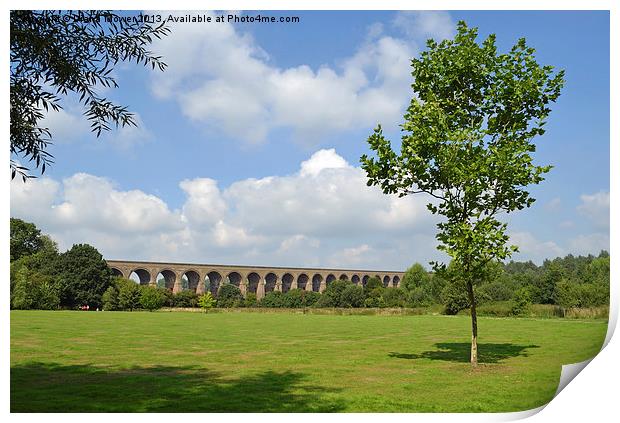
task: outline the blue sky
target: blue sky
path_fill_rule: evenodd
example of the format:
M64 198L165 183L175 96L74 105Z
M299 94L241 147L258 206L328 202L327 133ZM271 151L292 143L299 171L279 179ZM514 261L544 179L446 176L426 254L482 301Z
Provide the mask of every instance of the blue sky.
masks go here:
M142 259L250 264L401 269L416 261L424 263L442 256L434 249L434 218L426 213L424 197L397 199L365 187L358 157L369 150L365 141L378 122L396 142L402 115L411 96L409 60L423 49L426 37L451 37L458 19L479 27L480 40L495 32L500 51L506 51L522 36L536 49L538 62L566 69L566 86L552 112L545 136L538 139L537 162L556 166L543 184L531 189L538 202L530 209L511 215L509 231L522 252L514 258L540 260L570 253L586 254L609 248L609 12L524 11L380 12L335 11L317 12L271 12L272 15L301 17L300 24L189 24L172 26L172 35L152 46L170 66L163 74L133 65L120 65L114 73L121 88L104 93L138 114L141 128L117 130L97 140L90 132L74 99L68 99L63 113L50 115L46 122L55 135L55 165L39 180L11 183L11 215L33 221L66 248L79 241L94 244L107 258Z

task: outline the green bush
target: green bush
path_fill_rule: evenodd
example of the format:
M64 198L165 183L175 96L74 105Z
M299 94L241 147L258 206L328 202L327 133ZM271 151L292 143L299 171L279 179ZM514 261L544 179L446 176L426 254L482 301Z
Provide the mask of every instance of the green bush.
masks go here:
M407 295L406 291L400 288L387 288L383 290L382 296L383 302L383 306L390 308L397 308L404 307L407 302Z
M514 293L513 291L504 281L498 280L480 286L477 292L479 296L478 301L480 303L489 301L491 302L504 301L508 301L513 297Z
M147 286L142 288L141 292L140 303L143 309L151 311L156 310L162 307L166 301L166 297L164 293L160 289L156 287Z
M181 308L193 308L198 307L198 296L195 292L189 291L181 291L173 295L173 306Z
M284 294L279 291L271 291L266 294L264 298L260 302L260 306L270 308L280 308L284 307L284 298L283 300Z
M465 289L460 282L453 282L446 285L441 295L443 303L445 307L445 314L452 315L456 315L460 311L470 307L470 303Z
M516 316L521 315L527 314L530 310L531 304L531 295L528 289L523 287L515 291L514 295L511 302L511 314Z
M426 290L422 287L418 287L411 290L408 295L406 301L406 305L413 308L420 307L426 307L433 303L432 298Z
M371 290L365 289L365 295L364 306L370 308L375 308L383 306L383 300L382 296L384 288L382 287L377 287Z
M354 284L350 284L344 288L344 289L341 293L338 307L351 308L356 308L363 307L365 299L363 288Z
M299 308L304 307L305 301L305 291L301 289L291 289L283 295L282 302L284 308Z
M341 280L334 280L326 289L321 295L320 299L316 304L317 307L328 307L326 308L335 307L342 307L342 294L345 289L349 286L353 285L352 282Z
M219 288L217 300L217 307L223 308L227 308L238 307L243 303L243 297L239 288L232 284L224 284Z
M257 297L255 293L247 293L244 302L244 306L247 307L256 307L258 306L258 302Z
M384 289L383 288L383 284L381 280L377 277L373 277L369 278L365 286L363 287L365 292L368 293L378 288Z

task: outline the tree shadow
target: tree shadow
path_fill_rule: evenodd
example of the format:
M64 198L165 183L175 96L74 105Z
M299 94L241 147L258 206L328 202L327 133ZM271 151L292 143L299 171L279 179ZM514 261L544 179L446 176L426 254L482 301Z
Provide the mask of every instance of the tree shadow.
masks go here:
M63 365L56 363L29 363L11 367L11 412L335 412L344 409L344 404L328 395L339 390L308 384L306 374L289 371L279 372L271 371L234 378L226 378L222 374L195 366L170 367L166 366L136 367L121 370L90 365Z
M427 351L418 354L414 354L391 352L387 355L391 357L405 359L425 359L467 363L470 362L470 355L471 343L436 343L437 350ZM486 343L484 344L478 344L478 359L479 363L486 363L493 364L509 358L520 356L529 356L527 349L540 347L537 345L517 345L509 343Z

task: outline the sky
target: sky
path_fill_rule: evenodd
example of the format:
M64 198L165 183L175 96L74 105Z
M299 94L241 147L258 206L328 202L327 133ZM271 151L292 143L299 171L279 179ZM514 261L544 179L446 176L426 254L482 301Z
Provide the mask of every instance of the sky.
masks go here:
M33 222L57 241L62 251L79 242L93 245L108 259L147 260L273 266L295 266L403 270L412 264L446 259L436 248L436 218L426 210L426 196L400 197L384 195L377 187L366 187L366 176L359 166L359 156L370 151L366 140L379 122L389 138L398 143L403 114L412 95L410 61L424 50L426 38L452 38L459 19L479 28L479 41L495 32L499 51L507 51L522 36L535 49L538 62L566 70L566 85L550 116L545 135L537 139L536 163L555 166L543 183L530 189L537 203L508 217L509 236L521 251L512 258L537 262L568 254L596 254L609 247L609 13L604 11L442 11L413 12L377 11L281 11L261 14L300 17L300 23L217 23L171 24L171 34L149 47L169 65L163 73L131 64L121 64L113 71L120 88L101 91L106 97L135 111L140 127L116 129L98 139L92 134L75 97L65 99L63 112L50 112L43 123L53 132L55 163L41 178L11 181L11 216ZM242 12L241 16L255 16L257 12Z

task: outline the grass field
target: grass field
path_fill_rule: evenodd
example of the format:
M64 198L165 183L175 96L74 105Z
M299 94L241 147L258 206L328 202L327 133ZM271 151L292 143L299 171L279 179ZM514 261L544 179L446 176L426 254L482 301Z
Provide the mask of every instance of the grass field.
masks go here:
M607 327L606 321L592 320L479 318L480 366L474 371L468 362L470 321L468 316L347 316L241 312L209 314L192 313L11 311L11 412L191 411L214 412L438 412L517 411L537 407L549 401L557 388L562 364L582 361L595 355L602 345Z

